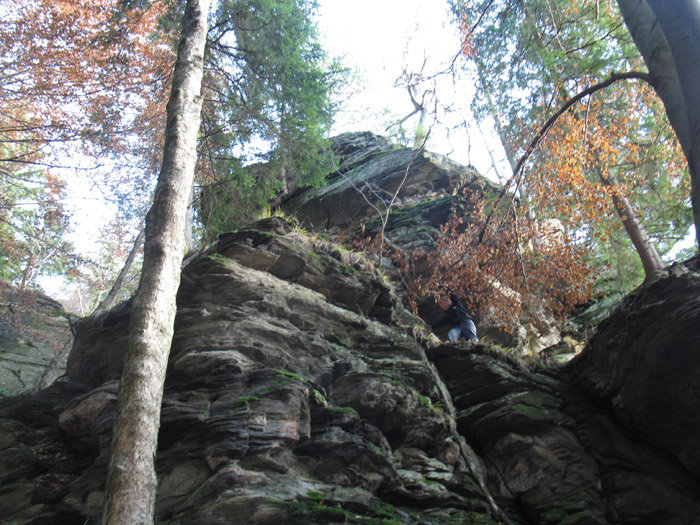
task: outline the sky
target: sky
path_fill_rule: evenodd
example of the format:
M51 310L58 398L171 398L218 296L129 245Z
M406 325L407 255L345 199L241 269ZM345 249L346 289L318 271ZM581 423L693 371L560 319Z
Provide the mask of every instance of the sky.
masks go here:
M460 45L458 30L444 0L319 0L318 24L322 44L330 55L340 57L345 65L356 70L359 80L350 86L351 96L344 103L337 115L332 134L350 131L372 131L379 134L388 134L385 128L388 122L399 119L411 112L413 106L405 88L395 87L395 82L404 70L419 72L425 59L425 72L429 75L444 69L459 51ZM442 105L452 105L455 113L440 117L451 125L466 122L466 128L452 132L448 139L444 127L437 125L433 129L426 149L445 155L465 165L472 165L483 175L495 181L499 178L494 165L503 179L511 175L504 152L492 126L487 121L478 127L469 109L469 104L474 92L474 83L460 60L458 64L459 75L454 81L450 75L439 78L435 91ZM695 230L692 226L688 234L667 257L671 260L679 250L695 244ZM407 128L416 122L416 116L405 124Z
M337 57L355 72L346 92L340 95L339 105L331 135L349 131L369 131L388 136L387 125L407 115L414 109L405 87L396 87L396 81L405 71L429 76L443 70L459 52L460 42L458 32L444 0L318 0L317 22L322 45L331 56ZM444 126L436 125L432 128L427 150L446 155L465 165L471 164L483 175L493 179L497 178L492 166L496 158L501 174L508 174L504 154L497 138L487 123L477 128L469 109L469 103L474 91L473 81L463 67L464 60L457 60L456 77L444 74L426 86L434 91L440 106L450 106L453 111L449 114L440 114L441 121L452 127L465 122L467 126L456 129L447 136ZM87 212L89 219L75 217L81 224L79 238L91 242L100 235L101 224L94 220L94 206L85 206L84 202L76 209ZM404 124L408 130L415 129L417 120L416 115Z
M410 73L423 72L427 77L445 68L459 52L460 46L459 34L444 0L356 0L349 2L338 0L319 0L318 24L322 44L331 56L339 56L345 65L355 70L358 78L350 86L351 97L342 99L343 104L332 130L334 134L349 131L371 131L387 135L386 127L389 122L402 118L414 109L405 87L395 87L395 83L405 70ZM442 114L440 118L451 126L465 122L471 125L468 131L452 131L448 140L444 126L433 126L427 149L446 155L463 164L472 164L482 173L488 171L492 164L487 145L474 125L468 106L473 92L473 83L460 65L464 61L458 61L457 71L459 75L455 80L449 75L442 75L435 82L424 85L435 91L440 106L452 106L452 114ZM415 129L418 116L414 116L404 127ZM498 141L491 137L489 141L491 149L499 150Z

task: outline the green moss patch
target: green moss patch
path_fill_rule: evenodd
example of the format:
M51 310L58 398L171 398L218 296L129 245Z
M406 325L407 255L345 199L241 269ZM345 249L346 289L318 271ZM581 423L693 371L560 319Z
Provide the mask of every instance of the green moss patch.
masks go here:
M396 509L390 504L382 502L366 504L368 502L338 501L313 490L306 494L306 498L285 504L290 519L288 523L301 525L333 523L388 525L399 525L404 523Z

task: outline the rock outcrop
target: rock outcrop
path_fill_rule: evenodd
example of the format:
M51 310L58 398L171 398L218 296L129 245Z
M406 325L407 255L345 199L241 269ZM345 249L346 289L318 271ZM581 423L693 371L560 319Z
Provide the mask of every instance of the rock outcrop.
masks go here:
M178 298L178 311L164 394L157 463L159 482L156 519L159 523L319 524L323 523L572 525L605 524L691 525L700 523L700 470L698 466L698 360L700 271L697 262L675 267L625 300L600 327L582 354L564 367L520 359L486 343L438 344L423 322L405 309L393 285L362 258L275 216L219 238L216 244L184 268ZM42 391L0 401L0 505L4 523L98 523L129 315L128 302L104 314L79 321L65 379ZM345 151L355 165L367 155L349 145Z
M63 373L73 339L69 323L68 315L60 304L43 294L32 290L20 290L4 283L0 283L0 395L11 395L32 391L49 385Z
M678 459L688 471L700 477L700 352L700 255L685 263L673 265L655 281L644 285L627 297L607 319L600 324L583 354L569 365L569 373L599 402L611 408L617 419L645 440L656 445Z
M466 186L485 187L492 189L493 185L471 168L459 164L442 155L394 146L385 139L369 133L347 133L333 139L333 150L337 153L339 163L336 172L329 176L327 185L319 188L308 188L299 192L286 201L283 206L286 211L294 215L304 228L336 234L346 234L354 231L362 224L379 218L379 214L384 214L388 203L400 187L391 209L405 208L433 200L455 195ZM439 228L443 221L433 221L432 227ZM441 209L436 209L438 219L442 219Z
M654 443L643 439L620 421L559 369L536 366L528 367L487 347L468 351L438 348L435 352L435 365L446 383L455 405L458 430L488 467L490 486L504 499L502 505L526 524L697 523L700 516L700 477L687 471L687 464L679 462L669 454L660 453ZM677 432L690 438L685 429Z
M163 403L158 462L160 485L156 519L173 523L200 523L212 518L226 522L257 523L289 522L320 523L340 518L419 523L432 514L466 522L476 518L489 522L492 510L478 476L472 473L479 461L456 431L444 385L426 357L424 348L397 323L412 316L403 310L391 287L375 274L338 260L339 253L316 248L280 219L270 219L242 232L222 237L216 247L184 270L178 297L178 314ZM51 390L4 404L0 413L6 419L3 482L14 484L0 496L0 504L16 511L10 515L17 523L34 519L65 520L67 516L80 516L79 521L98 520L120 367L128 318L127 308L119 308L101 317L81 322L68 369L69 382L56 384ZM42 461L38 449L71 450L69 465L90 466L82 472L61 473L62 464ZM50 490L41 490L47 476L54 484ZM42 398L49 395L53 403L43 405ZM10 460L22 456L21 464Z

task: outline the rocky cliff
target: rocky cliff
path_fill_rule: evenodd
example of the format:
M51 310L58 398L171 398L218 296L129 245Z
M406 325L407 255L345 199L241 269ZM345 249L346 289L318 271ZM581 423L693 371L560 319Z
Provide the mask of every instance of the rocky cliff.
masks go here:
M46 387L64 372L67 355L70 350L73 338L70 328L69 316L60 304L43 294L32 290L19 290L0 281L0 395L13 395Z
M166 383L157 461L159 484L156 520L162 523L185 524L242 523L529 524L700 524L700 442L698 436L700 321L700 261L676 266L626 299L600 327L581 355L563 367L517 357L484 342L445 346L429 336L425 323L405 309L395 287L365 259L275 216L225 236L183 269L174 338ZM4 523L98 523L102 501L111 427L129 316L128 302L100 316L79 321L66 379L38 392L0 402L0 506ZM335 199L344 194L327 189L322 228L346 229L327 220ZM387 153L353 150L355 169ZM425 158L422 166L444 178L447 161ZM404 172L414 153L404 153L404 167L389 167L395 174ZM444 187L457 188L466 182L460 179ZM456 169L458 178L472 172ZM422 205L407 199L406 206Z

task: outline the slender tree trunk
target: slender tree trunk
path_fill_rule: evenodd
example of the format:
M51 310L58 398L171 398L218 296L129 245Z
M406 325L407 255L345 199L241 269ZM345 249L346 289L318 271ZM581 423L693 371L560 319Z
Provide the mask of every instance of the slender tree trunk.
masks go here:
M194 185L192 184L188 201L187 212L186 216L185 241L186 252L194 251L193 229L194 227L194 210L195 196Z
M493 118L495 128L504 151L506 154L506 158L512 173L516 163L516 159L511 146L511 142L507 136L506 131L506 127L501 120L501 116L498 111L497 106L493 99L492 91L486 79L485 68L482 61L477 54L474 58L477 71L478 78L487 100L489 111L489 115Z
M181 260L184 252L186 218L196 160L196 141L201 119L201 88L203 72L203 60L210 0L187 0L167 114L163 160L153 204L146 218L143 271L132 309L129 341L120 385L116 416L113 428L110 463L107 477L103 515L103 524L137 524L153 522L157 481L154 464L165 373L173 332L176 293L179 285Z
M59 368L61 364L65 365L66 360L72 348L74 339L72 332L70 338L66 343L65 343L60 351L56 354L52 358L42 374L41 378L38 382L34 391L39 391L48 387L61 375L59 372Z
M630 240L631 240L641 261L647 278L648 278L656 271L662 270L664 266L660 256L643 226L636 216L631 203L619 190L619 186L615 180L604 175L598 169L598 174L602 183L612 189L611 196L616 210L621 220Z
M662 100L671 124L687 158L692 186L691 195L696 231L696 241L700 247L700 4L695 0L617 0L626 24L650 72L655 89Z
M656 271L662 270L664 266L659 254L645 230L634 214L632 207L629 201L626 197L613 193L612 200L621 219L625 229L637 252L642 262L646 277L648 278Z
M131 267L145 235L145 229L142 229L137 236L130 252L120 272L106 297L100 302L91 315L96 315L108 309L113 302L122 286L123 282Z

